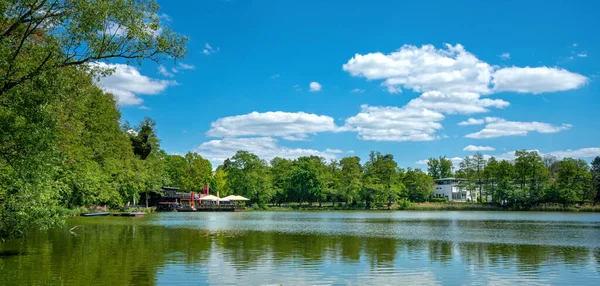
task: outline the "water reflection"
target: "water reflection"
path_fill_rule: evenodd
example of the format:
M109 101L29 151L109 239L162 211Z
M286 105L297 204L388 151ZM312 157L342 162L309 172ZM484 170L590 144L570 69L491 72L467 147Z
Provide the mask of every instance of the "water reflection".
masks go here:
M262 231L252 230L219 230L166 226L154 223L156 218L145 220L127 220L120 218L74 220L64 229L35 233L26 240L8 242L0 245L0 252L13 255L0 255L0 284L23 285L71 284L142 285L184 283L189 284L284 284L288 285L311 284L370 284L374 285L393 284L494 284L505 283L598 285L600 281L600 248L594 247L466 242L443 239L455 230L440 232L440 240L365 236L327 235L320 233ZM470 233L469 222L443 221L421 221L419 227L433 228L432 235L438 227L444 228L463 227L466 234ZM559 225L551 224L546 228L533 228L551 235L549 231L565 232ZM76 224L81 226L75 231L76 235L69 234L68 228ZM519 236L517 229L508 229L512 236Z

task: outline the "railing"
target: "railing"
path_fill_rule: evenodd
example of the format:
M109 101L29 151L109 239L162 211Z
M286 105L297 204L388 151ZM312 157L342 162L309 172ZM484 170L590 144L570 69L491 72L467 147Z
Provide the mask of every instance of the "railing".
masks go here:
M196 206L197 211L239 211L246 210L244 209L246 208L235 205L219 205L205 204L201 204Z

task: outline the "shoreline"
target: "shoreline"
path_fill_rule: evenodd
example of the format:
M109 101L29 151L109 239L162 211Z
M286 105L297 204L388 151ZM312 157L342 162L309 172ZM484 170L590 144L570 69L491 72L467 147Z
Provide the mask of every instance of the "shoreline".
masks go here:
M559 212L582 213L600 213L600 205L583 205L578 207L574 206L564 207L556 205L542 205L528 209L504 208L496 205L492 205L475 203L451 203L427 202L425 203L413 203L404 206L394 205L389 209L387 207L366 209L362 206L339 206L325 205L321 206L315 205L312 206L306 205L268 206L264 208L254 207L247 207L245 212L309 212L332 211L346 211L350 212L375 211L375 212L386 211L392 212L399 211L430 211L434 212L441 211L469 211L480 212L490 211L513 212ZM65 209L62 214L64 218L80 216L84 213L91 212L87 209L83 208L69 210ZM152 207L140 209L138 210L145 213L161 213ZM121 212L125 210L106 210L109 212Z
M574 206L564 207L556 205L542 205L526 209L510 208L506 208L494 205L471 203L436 203L429 202L425 203L412 203L407 206L401 206L395 205L388 209L388 207L367 209L363 207L353 206L307 206L300 206L296 205L284 206L269 206L265 208L256 208L248 207L246 211L271 211L275 212L298 211L483 211L532 212L584 212L589 213L600 212L600 205L583 205L578 207Z

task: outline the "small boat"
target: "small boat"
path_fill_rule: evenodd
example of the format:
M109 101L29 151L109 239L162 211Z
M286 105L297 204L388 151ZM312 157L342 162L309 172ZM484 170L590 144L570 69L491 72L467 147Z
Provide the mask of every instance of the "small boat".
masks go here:
M107 212L97 212L95 213L83 213L82 216L90 216L88 217L95 216L107 216L111 213Z
M142 217L146 214L143 212L133 212L128 214L130 215L128 216L138 217Z
M145 213L143 212L123 212L119 215L123 216L134 217L141 217L145 215Z

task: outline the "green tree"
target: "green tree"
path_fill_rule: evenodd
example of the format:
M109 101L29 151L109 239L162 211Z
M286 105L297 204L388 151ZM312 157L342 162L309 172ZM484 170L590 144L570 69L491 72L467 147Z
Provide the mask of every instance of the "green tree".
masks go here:
M571 158L565 158L559 162L556 175L556 180L554 185L554 189L556 192L554 199L559 202L567 205L582 201L585 199L592 199L597 195L589 190L592 190L592 177L587 164L585 161Z
M340 197L346 204L358 201L360 198L360 191L362 188L361 173L362 175L362 168L359 157L353 156L355 157L345 157L340 160L340 178L339 193Z
M515 160L515 181L519 187L519 191L523 193L518 196L526 198L523 202L526 206L535 205L541 201L544 196L544 190L546 189L548 182L548 170L545 166L542 158L537 151L526 151L523 150L515 152L516 159Z
M434 179L436 179L452 177L453 170L453 166L452 161L448 159L444 156L440 156L439 159L434 158L430 157L427 163L428 167L428 174Z
M61 68L72 66L82 66L86 63L117 58L141 61L145 59L159 61L167 57L177 59L182 58L186 52L185 45L187 39L175 33L161 23L158 14L159 7L152 1L75 1L53 0L3 0L0 6L0 62L0 98L13 89L29 81L36 81Z
M273 189L273 203L279 205L290 200L291 186L291 175L293 167L293 161L285 158L275 157L270 162L271 166L270 170L271 176L271 182Z
M408 200L415 202L423 202L428 200L433 193L433 184L434 186L433 178L419 169L411 169L409 168L406 172L403 180L407 190L408 190Z
M550 179L553 180L556 178L556 174L558 166L558 161L557 157L552 155L547 154L542 157L543 162L545 166L548 170Z
M311 204L315 201L321 201L321 197L323 190L323 185L321 179L321 170L320 166L322 158L311 156L309 157L298 157L293 163L293 171L290 178L290 181L292 193L292 197L300 204L304 202L307 202Z
M230 195L232 195L229 188L228 189L227 178L227 174L220 165L219 167L210 178L210 188L212 193L218 194L218 196L223 197Z
M363 184L363 197L367 208L371 208L371 203L375 203L375 206L381 206L385 204L390 205L401 197L405 195L404 191L406 190L402 183L400 171L397 164L394 160L393 155L389 154L383 155L378 152L371 151L369 158L364 167Z
M227 186L233 193L241 195L250 199L252 203L256 203L260 205L264 205L271 200L273 193L269 176L268 165L256 155L245 151L237 151L233 157L226 159L223 165L223 169L228 175Z
M495 192L493 196L501 205L508 204L515 204L515 196L514 180L515 174L514 165L510 162L506 160L501 160L497 165L493 174L494 181L496 185Z
M493 156L488 159L487 163L484 168L483 173L483 188L485 191L485 195L486 199L489 195L491 198L491 202L498 203L496 195L498 191L498 187L497 174L499 166L499 162Z
M340 188L340 178L341 166L337 160L332 160L328 165L322 165L322 170L321 174L320 179L323 185L323 193L322 198L326 201L331 201L334 205L341 199ZM318 203L321 205L321 202Z
M165 159L165 170L167 179L165 185L175 187L182 187L186 170L187 163L186 159L182 156L178 155L168 155Z
M485 167L487 163L483 156L480 152L477 152L473 155L472 160L474 167L474 178L476 186L479 191L478 200L480 202L484 202L488 199L482 196L482 191L484 183L483 178L484 180L484 173Z
M149 188L144 180L148 173L144 164L134 159L126 134L116 131L120 117L112 95L106 95L93 85L93 75L105 75L111 72L104 65L90 62L118 59L140 61L147 59L158 61L166 57L177 59L184 56L186 39L174 33L166 27L160 28L157 5L148 1L116 1L6 0L0 2L0 127L0 168L3 172L0 182L0 237L22 235L27 227L46 228L60 223L59 205L100 204L118 204ZM158 165L152 165L153 173L156 169Z
M212 166L209 160L203 158L198 154L194 152L188 152L184 157L186 161L186 166L184 174L182 180L182 189L189 192L194 192L198 193L204 191L204 185L210 182L211 178L212 170Z
M593 186L596 192L596 195L595 199L596 201L600 201L600 156L596 156L591 163L591 169L590 169L593 179Z
M460 187L465 189L470 192L471 196L471 200L473 201L473 194L475 194L477 189L477 168L476 163L469 155L460 162L459 169L456 173L456 176L465 180L459 183Z

